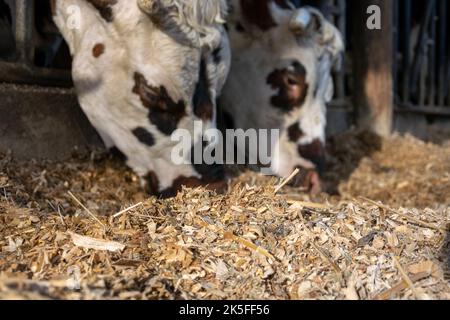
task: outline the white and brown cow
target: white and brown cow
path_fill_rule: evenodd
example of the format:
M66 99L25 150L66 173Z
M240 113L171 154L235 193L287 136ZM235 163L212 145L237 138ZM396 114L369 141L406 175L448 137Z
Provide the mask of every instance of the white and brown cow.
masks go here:
M223 25L227 7L225 0L52 0L54 20L69 45L73 59L73 78L81 107L101 136L107 147L119 149L127 158L127 163L142 179L151 193L166 196L174 195L182 185L192 186L207 185L215 189L225 186L222 166L192 165L176 165L172 162L171 153L176 143L170 137L177 128L185 129L193 134L194 121L202 120L204 130L215 127L216 117L215 100L225 81L229 69L230 57L228 40ZM203 139L201 134L195 137L193 144Z
M286 177L298 167L305 169L296 183L307 187L313 192L317 192L320 187L318 172L322 169L325 163L325 149L326 103L332 99L333 94L332 67L340 65L340 58L344 48L340 33L331 23L327 22L319 11L310 7L295 9L288 0L231 0L227 24L232 52L232 63L229 77L223 91L220 104L228 119L232 118L234 127L242 129L281 129L280 137L277 143L278 152L272 155L271 169L274 174Z

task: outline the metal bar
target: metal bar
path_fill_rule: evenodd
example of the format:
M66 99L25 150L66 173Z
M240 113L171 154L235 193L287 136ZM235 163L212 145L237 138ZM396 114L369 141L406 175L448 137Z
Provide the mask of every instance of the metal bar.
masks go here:
M345 65L345 54L342 60L342 68L338 72L336 76L336 96L340 99L345 98L346 94L345 93L345 78L346 74ZM345 38L346 34L346 5L345 0L338 0L338 5L340 14L337 18L338 20L337 27L341 31L343 38L345 44L346 42Z
M438 67L439 71L438 80L438 97L437 101L438 105L444 105L445 93L445 74L446 58L445 60L447 40L446 35L447 29L446 31L447 15L447 0L440 0L439 3L439 48Z
M450 56L447 56L447 105L449 105L450 107Z
M21 63L32 65L33 48L32 43L33 38L34 16L34 0L16 0L16 10L15 17L16 15L15 29L16 47L18 59Z
M403 81L402 94L402 98L403 102L409 101L410 95L410 79L411 57L410 50L411 42L410 44L411 36L411 0L405 0L404 3L404 9L403 7L404 12L403 31L404 33L402 38L403 40L403 57L402 70L403 76L402 83Z
M394 31L393 40L394 44L393 45L393 63L392 68L393 80L394 100L398 91L399 84L398 86L399 72L398 74L399 66L398 56L399 50L399 35L400 31L399 16L399 1L394 1L393 8L394 12L393 13L393 33Z
M435 106L435 92L436 94L435 85L435 70L436 66L435 62L436 52L436 7L435 5L432 12L432 16L429 27L428 56L428 80L427 87L428 95L427 100L429 106Z
M13 63L4 62L0 61L0 82L6 82L22 84L47 86L62 87L69 87L73 86L69 70L57 70L33 67L27 64Z
M414 61L412 66L411 87L412 91L416 93L419 85L419 97L420 104L424 104L423 103L424 98L422 94L424 91L422 80L421 80L423 60L426 55L427 43L427 34L428 26L430 22L434 5L435 5L435 0L430 0L427 4L426 12L424 20L421 25L420 34L417 45L415 51Z
M416 106L409 103L403 104L405 103L400 103L395 109L396 112L401 113L412 113L429 115L442 116L450 116L450 108L446 107L442 107L436 106L432 107L422 106Z

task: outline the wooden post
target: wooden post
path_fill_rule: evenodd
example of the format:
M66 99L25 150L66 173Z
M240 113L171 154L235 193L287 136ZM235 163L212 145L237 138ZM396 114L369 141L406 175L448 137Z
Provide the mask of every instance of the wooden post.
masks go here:
M382 136L390 135L393 124L394 96L393 87L394 28L393 19L393 0L350 0L350 6L351 12L349 17L352 21L352 27L353 39L352 43L353 57L354 87L354 102L357 115L358 127L370 130ZM376 29L370 30L366 24L370 16L367 11L371 5L377 5L381 10L381 30Z

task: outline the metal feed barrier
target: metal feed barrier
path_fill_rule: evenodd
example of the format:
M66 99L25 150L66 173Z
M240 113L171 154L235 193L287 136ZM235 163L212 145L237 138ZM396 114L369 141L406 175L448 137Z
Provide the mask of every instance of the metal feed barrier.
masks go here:
M35 48L34 44L35 26L35 0L5 0L6 4L8 4L11 11L12 19L11 31L12 31L15 44L13 49L13 53L6 59L0 59L0 81L12 83L36 85L62 87L68 87L72 84L69 70L64 70L44 68L36 66L34 60Z
M396 52L394 73L397 111L404 112L420 113L430 115L443 115L450 116L450 49L449 32L450 26L449 19L450 5L447 0L430 0L426 1L410 0L396 0L395 5L395 21L396 29L395 38Z
M450 44L448 32L450 28L448 20L450 5L447 0L393 0L394 19L395 49L393 53L394 57L394 85L396 112L409 112L433 115L450 115ZM34 59L35 49L34 42L35 32L35 0L0 0L5 2L10 6L13 17L12 30L15 42L14 54L7 60L0 58L0 81L13 83L63 87L68 87L72 84L69 70L47 68L36 66ZM347 14L351 11L350 2L343 0L290 0L296 5L313 5L319 7L324 13L341 31L345 38L349 38L352 32L347 27ZM349 109L351 105L351 68L347 67L335 74L335 97L330 106ZM348 43L350 51L352 45Z

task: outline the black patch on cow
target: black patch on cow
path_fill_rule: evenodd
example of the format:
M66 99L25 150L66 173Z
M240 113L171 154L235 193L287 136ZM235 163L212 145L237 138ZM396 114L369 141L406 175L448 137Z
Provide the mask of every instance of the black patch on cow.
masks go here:
M135 72L134 77L135 86L133 88L133 92L139 96L143 105L149 110L149 118L152 124L153 124L164 134L170 136L177 128L179 121L186 115L185 104L182 100L175 102L169 95L165 87L163 86L156 87L150 86L145 78L141 73Z
M113 18L113 13L112 6L116 4L118 0L86 0L90 3L97 9L100 15L104 20L108 22L112 22L114 17Z
M201 163L195 163L195 146L193 146L191 150L191 161L192 165L197 173L200 174L204 183L211 183L226 179L225 178L225 174L224 165L215 163L210 165L205 163L202 156ZM201 145L202 154L208 145L206 141L202 141L202 147Z
M145 190L148 194L153 195L159 195L159 180L155 172L151 171L145 176L145 178L144 179L146 183Z
M303 131L301 130L299 126L299 122L296 122L287 129L288 136L290 141L293 142L297 143L300 138L304 135Z
M209 88L209 82L207 72L207 67L206 63L204 59L202 59L200 64L199 73L199 78L194 93L193 100L194 114L198 117L203 120L211 120L213 116L214 107Z
M212 191L221 192L225 191L227 184L225 180L218 181L214 182L208 182L201 179L194 177L190 177L180 176L172 182L172 186L166 189L159 193L160 198L166 198L175 197L178 192L182 190L183 186L189 188L195 188L203 186Z
M223 110L221 113L221 121L222 121L225 128L228 129L236 129L235 122L233 115L230 112Z
M274 107L278 108L284 112L289 112L296 108L300 108L303 104L306 98L308 91L308 85L306 82L307 72L304 66L296 60L292 65L294 70L282 69L276 69L267 76L267 84L271 85L272 89L278 89L278 93L271 97L271 103Z
M219 47L215 49L212 53L213 60L216 65L220 63L222 59L221 54L222 46L219 46Z
M155 142L155 140L151 132L150 133L147 129L140 127L138 127L132 131L133 135L142 143L150 147L154 146Z
M321 172L324 170L325 164L325 148L323 144L319 139L315 139L312 143L305 145L299 145L298 148L298 152L301 157L310 161L314 164L315 164L318 171Z
M126 162L128 159L126 155L119 149L115 146L111 148L110 147L109 151L113 156L119 159L124 162Z

